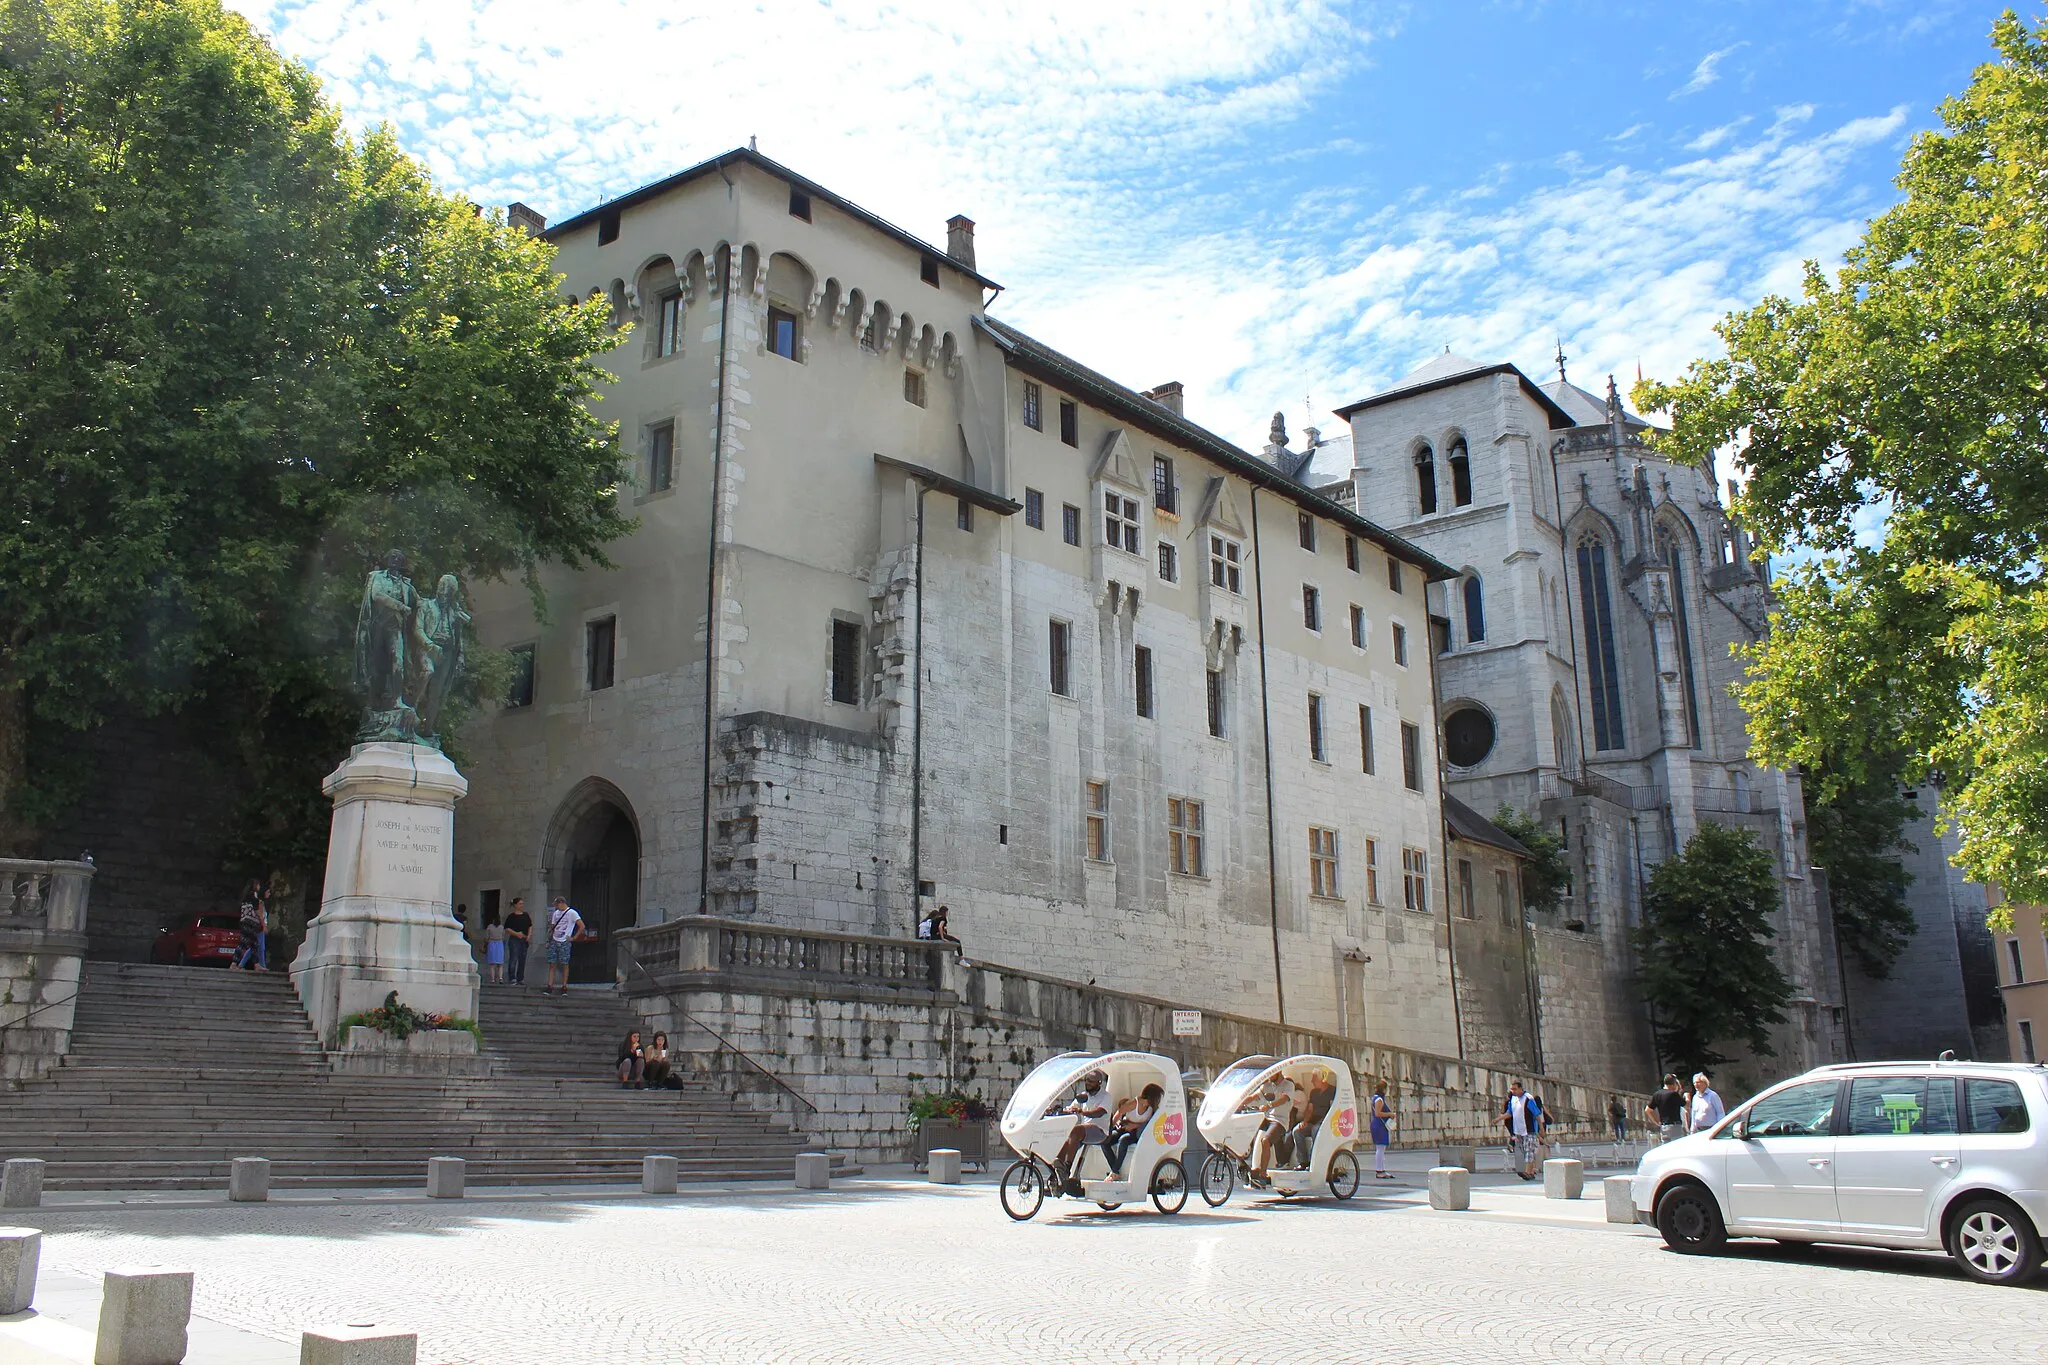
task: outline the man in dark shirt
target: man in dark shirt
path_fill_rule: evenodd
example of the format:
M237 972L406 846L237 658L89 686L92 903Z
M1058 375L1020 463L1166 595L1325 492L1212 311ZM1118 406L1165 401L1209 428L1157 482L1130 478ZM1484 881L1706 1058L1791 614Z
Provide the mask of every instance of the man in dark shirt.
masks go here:
M1684 1135L1687 1098L1675 1073L1664 1076L1664 1088L1652 1096L1646 1108L1646 1116L1658 1125L1661 1142L1668 1142Z
M532 920L524 908L524 897L515 897L503 925L506 940L508 964L507 979L511 984L523 984L532 927Z

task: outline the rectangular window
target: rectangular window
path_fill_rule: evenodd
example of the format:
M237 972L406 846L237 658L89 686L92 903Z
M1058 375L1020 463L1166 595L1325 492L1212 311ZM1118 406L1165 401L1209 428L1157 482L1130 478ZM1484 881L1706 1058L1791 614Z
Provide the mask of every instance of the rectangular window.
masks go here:
M1025 501L1025 518L1027 526L1033 529L1044 529L1044 499L1041 491L1027 487Z
M1394 662L1397 666L1406 667L1408 663L1407 634L1405 627L1399 624L1393 624L1389 627Z
M903 379L903 396L906 401L921 407L926 405L925 375L916 369L906 368Z
M1070 504L1063 504L1063 538L1066 544L1078 547L1081 543L1081 511L1077 506Z
M530 707L534 702L536 646L529 644L515 647L508 651L511 657L512 673L508 685L505 705L509 708L519 708Z
M1155 507L1159 510L1171 513L1178 513L1177 490L1173 460L1164 456L1154 456L1153 487Z
M602 246L609 245L617 240L620 234L620 214L617 209L604 211L600 216L597 232L597 245Z
M1203 831L1203 810L1201 802L1184 798L1169 798L1169 841L1170 867L1174 873L1191 876L1204 876Z
M2021 1133L2029 1130L2030 1120L2025 1101L2018 1085L2010 1081L1986 1079L1964 1079L1963 1084L1963 1108L1969 1133Z
M1378 879L1377 854L1377 840L1367 839L1364 843L1364 854L1366 885L1366 898L1368 903L1378 905L1381 901Z
M2025 980L2022 957L2019 943L2015 938L2006 942L2011 970L2012 978L2011 984L2023 984Z
M964 499L957 499L956 518L956 527L963 531L972 532L974 520L973 515L974 509L973 504Z
M1171 542L1161 540L1158 544L1158 569L1160 578L1167 582L1178 582L1177 549Z
M2022 1020L2017 1022L2022 1054L2021 1060L2026 1063L2036 1063L2037 1058L2031 1021Z
M1345 539L1345 552L1347 569L1355 573L1361 572L1361 561L1359 543L1355 535L1346 534Z
M1153 665L1153 656L1150 647L1136 646L1134 653L1134 665L1133 682L1136 714L1142 718L1154 718L1155 711Z
M615 616L586 622L586 686L588 691L607 690L614 685L616 631Z
M794 314L771 306L767 316L768 349L778 355L791 360L797 359L798 339L798 323Z
M1338 875L1337 830L1311 826L1308 831L1312 896L1328 899L1338 899L1341 895Z
M1207 671L1207 710L1208 732L1213 738L1225 738L1225 690L1224 676L1221 671L1212 669Z
M1472 862L1468 859L1458 859L1459 885L1459 898L1458 911L1459 917L1468 921L1476 919L1476 905L1475 874Z
M788 211L790 215L808 222L811 221L811 206L808 194L792 187L789 196Z
M1303 587L1303 616L1305 628L1313 632L1319 633L1321 629L1320 596L1319 589L1306 583Z
M1349 618L1351 641L1355 648L1362 649L1366 648L1366 620L1363 607L1353 603L1349 608Z
M1421 913L1428 913L1428 856L1425 850L1405 847L1402 851L1403 875L1403 901L1405 908Z
M1850 1081L1847 1137L1954 1136L1958 1131L1955 1081L1951 1076L1861 1078Z
M1033 430L1042 430L1042 388L1040 384L1026 380L1022 386L1022 420L1027 427Z
M1212 534L1210 542L1211 576L1212 585L1234 594L1241 594L1242 585L1241 547L1235 542Z
M1324 698L1319 694L1309 693L1307 703L1307 715L1310 753L1313 760L1320 762L1327 761L1325 728L1324 721L1325 717Z
M1090 860L1108 861L1111 851L1109 832L1109 799L1107 782L1091 781L1086 783L1086 838L1087 856Z
M650 428L648 435L649 456L648 477L648 492L659 492L671 488L673 480L674 422L666 422Z
M1401 726L1403 773L1405 786L1410 790L1419 792L1423 790L1422 773L1422 755L1419 726L1404 722Z
M1059 405L1059 429L1061 442L1078 448L1078 409L1076 404L1071 401L1062 399Z
M1389 589L1397 595L1403 592L1403 579L1401 562L1389 555L1387 562Z
M1140 547L1137 500L1107 490L1104 495L1105 522L1105 544L1135 555L1141 553Z
M680 292L671 291L663 294L659 301L656 346L657 357L668 357L676 354L680 346L681 328L683 316L683 302Z
M1372 712L1369 706L1361 705L1359 709L1362 773L1373 774L1375 770Z
M1313 552L1316 548L1316 521L1311 513L1304 511L1298 513L1298 536L1300 547L1305 550Z
M1495 869L1495 888L1499 918L1502 926L1511 926L1516 922L1519 912L1515 890L1515 877L1507 870Z
M831 624L830 685L831 700L842 705L858 706L861 698L861 628L857 623L834 619Z
M1050 684L1052 693L1063 696L1071 696L1069 670L1070 625L1064 621L1054 620L1049 625Z
M940 284L940 263L936 256L927 254L922 257L920 267L920 277L923 282L937 288Z

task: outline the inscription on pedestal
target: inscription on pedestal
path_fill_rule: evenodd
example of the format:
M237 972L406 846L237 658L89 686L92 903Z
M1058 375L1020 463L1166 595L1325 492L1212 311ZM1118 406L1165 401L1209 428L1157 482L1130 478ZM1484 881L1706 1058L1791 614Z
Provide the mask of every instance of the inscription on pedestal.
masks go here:
M371 845L384 860L383 871L403 875L422 875L435 865L442 851L440 822L380 816L371 820Z

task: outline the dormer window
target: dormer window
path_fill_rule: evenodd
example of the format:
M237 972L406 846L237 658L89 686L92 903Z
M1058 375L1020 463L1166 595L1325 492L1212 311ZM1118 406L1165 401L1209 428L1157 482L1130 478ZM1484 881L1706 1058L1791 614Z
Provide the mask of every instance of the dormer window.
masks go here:
M1437 486L1433 450L1426 444L1418 449L1414 456L1419 512L1423 516L1434 514L1438 509Z
M1234 595L1241 594L1242 548L1238 543L1219 535L1210 535L1210 568L1212 585Z
M810 196L805 192L792 188L790 192L788 209L790 216L809 222L812 221Z
M597 242L599 246L609 245L617 240L620 234L620 215L616 209L602 212L598 222Z
M1106 491L1104 495L1105 519L1105 541L1107 545L1134 555L1140 555L1139 506L1136 500L1113 491Z

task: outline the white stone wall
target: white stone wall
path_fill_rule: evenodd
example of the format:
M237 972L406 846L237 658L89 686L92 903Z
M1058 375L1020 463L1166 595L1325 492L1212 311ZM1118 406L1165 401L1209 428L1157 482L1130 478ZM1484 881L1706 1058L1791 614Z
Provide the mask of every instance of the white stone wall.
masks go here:
M0 1082L12 1084L42 1076L59 1064L69 1045L75 1013L75 999L80 980L81 958L77 951L0 950Z

